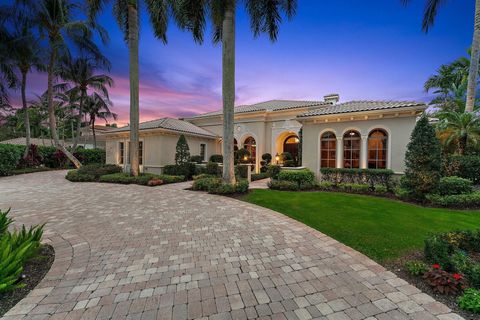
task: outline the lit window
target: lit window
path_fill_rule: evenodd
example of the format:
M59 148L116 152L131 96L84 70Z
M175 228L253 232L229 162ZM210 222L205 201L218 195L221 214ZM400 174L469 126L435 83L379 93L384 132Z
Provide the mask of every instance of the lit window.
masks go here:
M125 147L124 142L119 142L119 155L118 160L119 164L124 164L124 155Z
M373 169L385 169L387 166L387 147L388 135L383 130L375 129L369 134L368 141L368 168Z
M321 137L321 167L326 168L336 168L336 135L332 132L325 132Z
M344 168L360 168L360 149L361 141L360 134L356 131L350 130L344 134L343 140L344 148Z

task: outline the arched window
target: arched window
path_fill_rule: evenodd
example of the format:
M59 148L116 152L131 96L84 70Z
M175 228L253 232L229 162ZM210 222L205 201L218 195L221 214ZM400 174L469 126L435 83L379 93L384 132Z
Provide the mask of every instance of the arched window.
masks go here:
M351 130L345 133L343 138L344 150L344 168L360 168L360 150L361 140L360 135L357 131Z
M237 151L238 149L238 143L236 139L234 137L234 151Z
M388 135L384 130L376 129L369 134L368 141L368 168L373 169L387 169L387 149Z
M298 162L299 148L299 143L300 141L297 135L291 135L286 138L283 145L283 152L287 152L291 155L296 164Z
M324 132L321 137L321 167L326 168L336 168L336 135L332 132Z
M250 159L252 163L255 163L256 159L256 142L254 138L252 137L248 137L244 142L244 148L249 151L250 155Z

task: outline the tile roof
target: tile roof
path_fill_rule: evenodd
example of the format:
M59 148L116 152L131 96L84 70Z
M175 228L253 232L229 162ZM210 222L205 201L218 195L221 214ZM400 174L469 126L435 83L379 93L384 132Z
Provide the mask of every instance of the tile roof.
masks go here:
M291 109L300 108L328 106L332 104L321 101L309 101L287 100L272 100L250 105L241 105L235 107L235 113L243 113L263 111L275 111ZM221 110L212 112L206 113L194 116L189 119L192 119L205 117L212 116L221 115L223 111Z
M140 123L139 130L155 129L159 128L174 131L181 133L186 133L205 136L214 137L218 137L213 132L208 131L193 124L182 120L171 118L163 118ZM131 126L126 126L124 127L109 131L107 134L110 133L129 131Z
M298 116L299 117L306 117L337 114L356 112L367 111L402 108L409 107L427 107L424 103L420 102L408 101L348 101L350 102L341 103L324 107L313 110Z

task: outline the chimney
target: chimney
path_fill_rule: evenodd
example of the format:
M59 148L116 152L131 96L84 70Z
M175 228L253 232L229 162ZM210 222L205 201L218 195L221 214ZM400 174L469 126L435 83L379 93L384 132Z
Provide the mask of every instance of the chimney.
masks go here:
M339 102L340 97L339 94L329 94L324 96L324 101L327 103L335 104Z

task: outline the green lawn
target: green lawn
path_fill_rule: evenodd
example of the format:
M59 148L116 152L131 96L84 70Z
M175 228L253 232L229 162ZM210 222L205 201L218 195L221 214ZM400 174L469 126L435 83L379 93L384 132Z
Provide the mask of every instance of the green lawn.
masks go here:
M290 192L267 190L252 190L248 195L244 196L242 200L275 210L304 223L332 237L378 261L382 262L399 257L414 249L422 249L424 240L429 233L461 229L471 229L480 227L480 211L464 211L430 208L426 208L388 199L361 195L325 192Z

